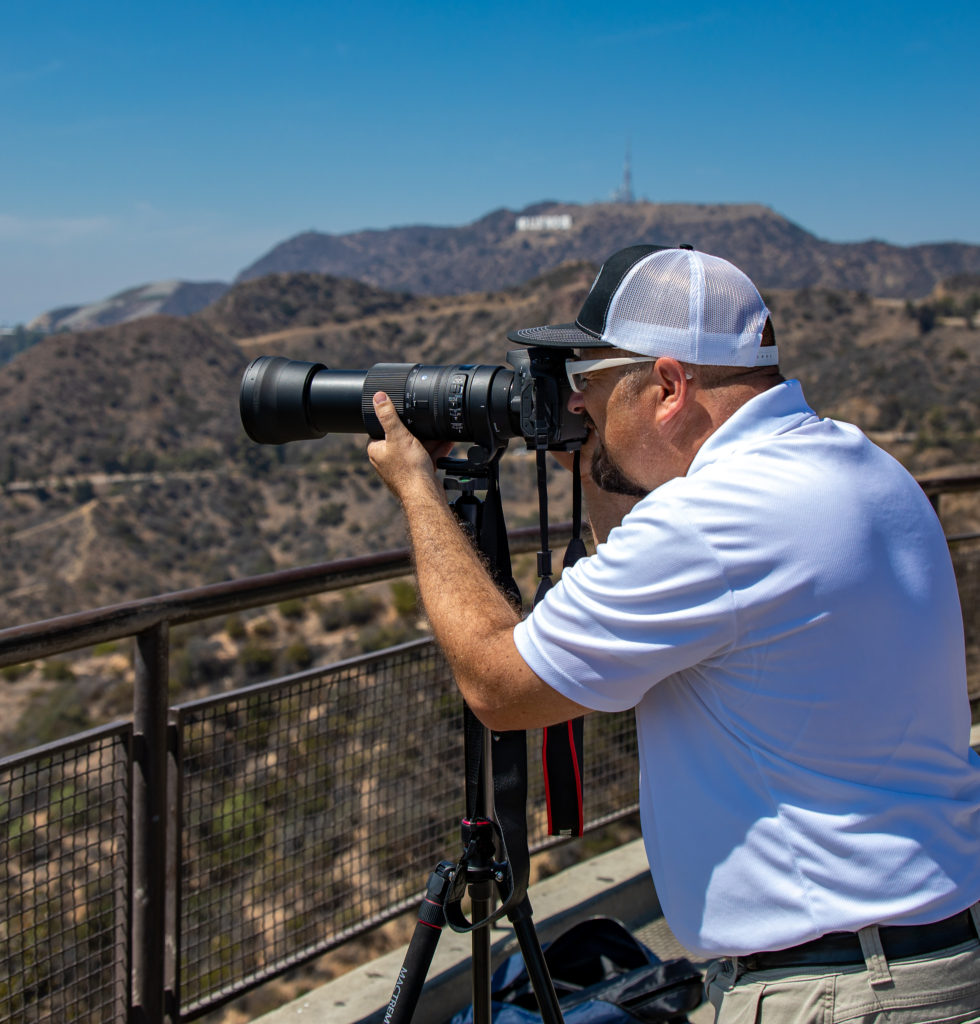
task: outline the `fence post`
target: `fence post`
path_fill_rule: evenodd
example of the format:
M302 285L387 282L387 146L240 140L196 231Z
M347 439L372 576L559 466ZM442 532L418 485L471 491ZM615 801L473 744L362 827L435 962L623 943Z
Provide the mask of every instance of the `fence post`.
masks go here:
M165 1024L172 1019L167 1006L165 971L167 893L166 888L168 804L167 761L169 627L167 622L160 622L136 635L135 653L133 830L134 834L132 917L132 1024Z
M941 520L940 508L942 495L942 491L936 491L929 495L928 496L930 501L937 516Z

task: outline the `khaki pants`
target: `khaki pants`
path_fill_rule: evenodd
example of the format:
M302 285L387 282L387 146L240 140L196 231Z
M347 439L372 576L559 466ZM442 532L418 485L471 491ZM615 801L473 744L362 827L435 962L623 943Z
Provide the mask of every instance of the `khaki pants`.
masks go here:
M963 1024L980 1021L980 942L975 940L935 953L889 962L881 954L875 926L861 931L865 963L842 966L780 969L752 972L741 970L737 958L720 960L710 966L706 976L707 995L715 1009L715 1024L892 1024Z

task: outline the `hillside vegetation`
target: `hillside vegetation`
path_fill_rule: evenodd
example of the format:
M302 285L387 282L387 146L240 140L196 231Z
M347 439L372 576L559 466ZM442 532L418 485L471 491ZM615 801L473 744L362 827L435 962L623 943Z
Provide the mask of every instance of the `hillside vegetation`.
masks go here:
M591 281L594 269L580 264L504 294L418 300L316 275L295 275L242 285L200 316L185 319L156 317L82 334L52 335L0 368L0 428L6 441L0 459L1 602L4 622L17 623L222 579L398 546L405 539L392 502L365 459L366 434L338 435L276 448L252 444L242 430L238 409L239 383L249 359L260 353L315 360L337 368L366 368L378 361L503 362L508 345L503 336L514 324L572 317ZM507 492L518 505L532 496L533 471L524 465Z

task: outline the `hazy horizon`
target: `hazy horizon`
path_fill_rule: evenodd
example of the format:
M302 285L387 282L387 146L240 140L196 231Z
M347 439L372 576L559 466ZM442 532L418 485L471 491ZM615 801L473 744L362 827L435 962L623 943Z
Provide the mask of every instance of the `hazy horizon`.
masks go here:
M416 224L463 225L501 207L517 210L547 199L583 204L608 199L621 182L626 147L631 148L634 194L655 202L762 203L822 239L844 243L874 238L900 245L947 241L980 244L978 82L974 51L980 28L980 6L960 1L932 7L908 2L827 3L811 9L777 2L624 2L611 11L578 2L465 7L442 2L406 7L387 1L342 7L301 1L291 5L214 3L202 7L179 0L163 8L39 1L6 5L0 16L0 134L7 158L0 162L0 324L24 322L51 308L93 302L146 282L229 280L275 245L307 229L335 234Z

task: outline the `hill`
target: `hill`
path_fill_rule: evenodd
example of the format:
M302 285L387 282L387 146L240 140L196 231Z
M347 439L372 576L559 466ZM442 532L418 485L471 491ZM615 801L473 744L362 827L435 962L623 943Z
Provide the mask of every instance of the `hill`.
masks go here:
M191 282L172 280L141 285L128 289L99 302L58 308L42 314L27 324L28 329L51 333L58 331L76 331L111 325L158 314L182 316L197 312L220 297L229 287L225 282Z
M403 311L415 302L411 295L391 293L356 280L309 273L279 273L238 285L200 313L199 320L234 338L246 338L286 329L298 329L332 323L343 323L380 313Z
M641 241L672 245L684 242L733 261L763 289L825 288L864 291L879 297L922 298L942 280L963 273L980 273L980 246L940 243L901 247L878 241L836 243L822 240L765 206L753 204L672 204L640 202L582 205L543 202L518 212L501 209L462 227L413 226L336 235L308 231L282 243L238 274L237 283L273 273L307 271L355 278L379 287L421 294L458 294L477 290L496 291L530 279L573 259L600 263L609 254L626 245Z
M243 361L238 347L202 322L166 317L154 317L102 330L51 335L7 364L0 375L0 410L6 428L0 482L65 474L187 468L189 452L198 451L202 459L221 459L237 439L230 416L234 401L226 385Z
M244 435L237 409L242 372L254 353L318 360L338 368L365 368L380 360L503 362L507 346L503 336L514 320L567 319L578 308L595 270L580 264L506 294L417 300L348 282L302 275L246 284L198 318L157 317L86 333L50 335L0 368L0 426L6 441L0 464L0 607L6 622L21 622L230 577L398 546L403 540L402 524L364 455L366 435L339 435L275 448L252 444ZM534 474L517 473L508 493L518 504L531 498Z

